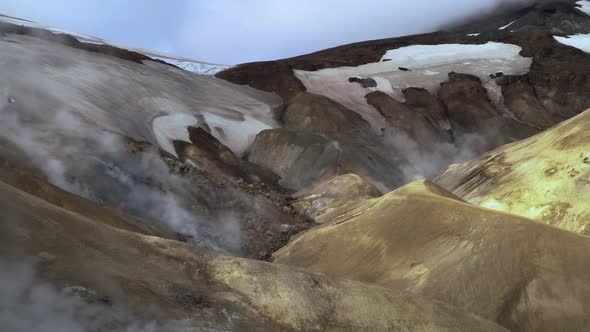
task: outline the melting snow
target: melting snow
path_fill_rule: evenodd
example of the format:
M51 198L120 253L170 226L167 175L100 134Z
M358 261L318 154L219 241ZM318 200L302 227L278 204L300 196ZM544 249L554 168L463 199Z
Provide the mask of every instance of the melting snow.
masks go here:
M585 52L590 53L590 34L578 34L565 37L553 36L559 43L573 47L577 48Z
M481 34L479 33L470 33L472 34L467 34L467 36L476 37L474 36L478 36Z
M242 119L232 119L220 116L214 113L204 112L203 115L204 123L193 116L181 113L163 116L154 119L152 126L157 141L161 148L173 155L178 157L173 144L174 140L182 141L190 143L188 127L197 127L203 125L207 125L212 135L235 153L240 156L244 154L254 141L257 134L264 130L273 128L273 127L258 120L247 116Z
M248 116L244 116L244 120L239 120L222 117L212 113L204 113L204 117L206 122L210 128L212 135L215 137L239 156L242 156L253 143L257 134L264 130L271 129L274 127Z
M202 62L197 62L189 60L180 60L172 58L152 56L152 58L158 59L166 62L187 71L202 75L207 75L211 76L216 74L219 72L229 68L229 66L223 65L219 65Z
M590 15L590 1L582 0L584 1L577 1L576 4L578 7L578 9L587 14Z
M189 134L187 128L191 126L198 126L199 122L196 118L185 114L175 114L159 117L154 120L152 126L157 141L161 148L171 154L177 157L178 156L172 142L175 140L182 141L190 143Z
M488 75L499 72L509 75L523 74L529 71L532 60L519 55L521 47L509 44L490 42L481 45L450 44L434 45L415 45L388 51L379 62L353 67L328 68L316 71L295 70L295 75L305 86L309 92L326 96L357 112L377 130L380 130L383 118L374 108L367 104L365 96L372 91L381 91L387 93L400 102L404 101L403 89L413 87L425 88L436 95L441 82L448 80L448 73L453 71L478 76L490 93L490 97L497 103L501 104L501 95L496 84ZM354 76L373 78L378 83L377 87L371 88L363 88L360 84L350 83L347 79ZM400 71L399 67L409 68L411 71Z

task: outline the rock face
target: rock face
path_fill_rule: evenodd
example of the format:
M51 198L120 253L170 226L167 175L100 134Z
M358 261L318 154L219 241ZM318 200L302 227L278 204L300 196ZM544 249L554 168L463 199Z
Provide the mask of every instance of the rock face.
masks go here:
M480 331L506 331L499 326L460 309L439 302L352 281L333 279L325 276L283 266L240 258L221 256L187 244L123 230L57 207L0 182L0 207L3 212L0 227L0 251L5 259L22 259L26 257L36 257L43 277L62 287L75 285L105 299L105 305L117 305L123 303L142 314L154 316L150 310L159 309L156 318L167 320L186 320L195 329L230 330L234 331L277 330L335 331L345 329L420 331L428 330L453 331L464 328Z
M525 140L499 148L485 154L481 157L463 164L453 165L442 175L436 179L437 183L471 203L477 205L522 216L578 233L590 234L590 217L588 211L590 176L590 137L587 132L590 128L590 113L587 111L549 130Z
M439 93L439 97L446 107L448 115L451 120L453 125L462 129L476 132L480 130L491 121L494 121L500 117L500 113L496 109L488 95L487 91L478 77L472 75L450 72L448 81L442 83Z
M397 101L388 95L379 91L370 93L366 96L368 104L376 108L386 121L389 126L385 126L385 130L395 134L404 134L416 142L424 149L436 143L450 143L452 138L449 134L438 127L438 123L427 113L423 113L403 103Z
M382 181L391 185L399 182L403 176L392 167L391 161L381 156L377 151L366 144L330 138L314 134L283 129L266 130L258 135L248 158L250 162L269 168L281 177L280 184L288 188L298 190L336 175L355 173L374 178L381 174L378 181Z
M281 177L280 184L288 188L298 190L338 175L349 173L356 173L385 184L387 187L394 186L400 182L402 177L399 171L395 169L395 158L388 157L381 137L371 133L370 126L359 114L325 97L308 93L300 93L288 101L278 116L283 128L264 131L257 136L248 157L249 162L266 167Z
M175 140L174 144L177 154L181 160L187 161L195 165L212 176L225 177L240 179L252 184L260 183L275 189L279 188L277 183L279 178L276 174L271 171L250 163L236 156L230 149L225 146L203 128L188 127L190 143Z
M304 92L299 94L287 102L280 116L283 128L294 131L307 132L315 134L335 137L347 135L364 135L369 129L369 125L361 116L324 96L316 95Z
M521 217L472 206L431 182L416 182L379 198L373 199L333 221L327 221L320 227L301 234L274 255L275 262L302 267L312 272L321 272L334 277L344 277L393 289L405 290L471 310L482 317L494 321L511 330L530 331L581 330L590 323L584 309L588 306L590 277L588 264L590 245L589 238L542 225Z

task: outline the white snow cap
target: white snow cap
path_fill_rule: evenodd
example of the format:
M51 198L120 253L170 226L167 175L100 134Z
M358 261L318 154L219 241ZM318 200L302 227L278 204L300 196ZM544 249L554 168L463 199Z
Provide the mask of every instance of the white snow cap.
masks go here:
M576 4L578 7L578 9L587 14L590 15L590 1L584 0L580 1L577 1Z
M198 126L199 122L196 118L185 114L175 114L173 115L162 116L155 119L152 124L154 134L158 143L163 150L177 157L178 156L172 142L175 141L182 141L190 143L188 127L194 126Z
M590 34L575 34L577 35L572 35L564 37L554 36L554 37L559 43L573 47L577 48L585 52L590 53Z
M387 51L380 61L355 67L328 68L316 71L295 70L295 75L305 86L310 93L323 95L357 112L378 131L383 121L382 117L374 108L367 104L365 96L372 91L383 91L402 103L404 99L403 89L413 87L424 88L435 94L440 87L440 83L448 79L448 73L453 71L478 76L490 93L490 97L497 103L501 103L501 93L498 92L499 88L489 76L491 73L502 72L508 75L519 75L529 71L532 59L520 56L521 47L511 44L488 42L489 43L471 45L465 44L415 45ZM349 77L373 78L377 83L377 87L363 88L360 84L348 82ZM405 67L409 70L400 70Z

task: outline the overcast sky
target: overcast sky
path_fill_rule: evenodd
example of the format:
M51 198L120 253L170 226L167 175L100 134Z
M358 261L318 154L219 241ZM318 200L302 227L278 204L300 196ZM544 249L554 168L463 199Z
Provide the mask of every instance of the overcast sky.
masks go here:
M120 44L150 49L216 63L230 64L290 57L357 41L384 38L435 30L441 25L492 7L499 0L125 0L0 0L0 13L35 21L39 23L101 38Z

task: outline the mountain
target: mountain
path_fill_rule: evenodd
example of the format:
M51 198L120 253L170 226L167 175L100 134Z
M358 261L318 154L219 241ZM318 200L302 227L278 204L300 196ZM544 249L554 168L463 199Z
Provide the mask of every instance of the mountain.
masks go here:
M585 12L585 2L558 1L550 2L544 1L516 9L440 32L352 44L289 59L240 65L217 74L221 78L240 84L279 94L288 105L294 101L297 107L314 109L319 100L310 98L302 105L300 94L313 94L329 98L360 116L373 130L360 135L353 131L339 131L337 136L320 130L307 130L308 144L323 144L325 151L333 141L343 149L342 157L363 155L362 160L350 162L340 173L334 171L311 180L323 180L330 176L352 172L371 178L376 185L382 184L388 191L421 177L433 178L449 164L474 158L492 148L531 136L579 113L590 107L590 101L587 96L590 56L582 49L570 45L580 43L590 31L589 15ZM307 168L298 166L318 157L311 153L293 165L281 164L268 160L261 163L269 168L282 169L285 183L307 175L299 171ZM283 130L281 144L312 148L300 145L301 135L293 135ZM266 142L262 137L252 148L265 150ZM347 121L334 116L323 120L332 123ZM338 158L332 157L327 163L337 170ZM315 136L323 136L331 142L319 143ZM385 159L372 163L375 153Z
M557 1L521 1L460 22L433 33L351 44L293 58L226 67L124 46L11 17L0 16L0 226L0 325L12 331L356 331L583 331L588 329L590 240L588 236L588 123L590 100L590 1Z
M26 28L40 29L51 32L55 34L74 37L78 41L82 43L99 45L122 49L142 54L153 59L162 61L193 73L204 75L214 75L221 71L231 67L227 65L216 64L162 53L139 48L128 47L111 43L100 38L79 34L56 28L46 26L30 21L0 14L0 22L6 23Z

